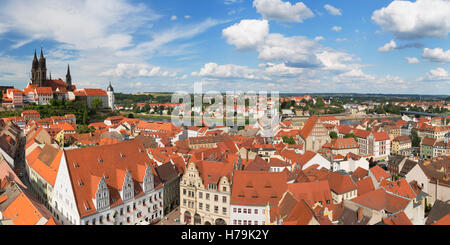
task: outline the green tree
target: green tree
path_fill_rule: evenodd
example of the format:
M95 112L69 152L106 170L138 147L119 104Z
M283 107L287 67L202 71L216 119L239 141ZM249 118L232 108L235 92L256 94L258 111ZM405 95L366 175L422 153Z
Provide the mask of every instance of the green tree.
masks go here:
M355 141L357 140L355 135L352 133L348 133L350 134L346 134L345 133L344 138L348 138L352 137L356 140Z
M421 138L418 135L417 131L414 129L411 130L412 146L415 147L420 147Z
M293 137L283 136L283 138L282 138L284 143L289 144L296 144L295 139L294 141Z
M84 124L87 124L88 116L88 110L86 106L84 109L82 120L83 125Z
M323 108L324 106L323 98L320 96L319 95L316 99L315 107L316 106L318 108Z
M338 134L334 131L331 131L329 134L330 138L333 139L337 139L338 138Z
M94 110L96 110L102 106L103 102L100 98L96 97L92 100L91 104L92 106L93 111Z
M148 113L150 110L150 105L147 103L145 103L144 110L144 112Z

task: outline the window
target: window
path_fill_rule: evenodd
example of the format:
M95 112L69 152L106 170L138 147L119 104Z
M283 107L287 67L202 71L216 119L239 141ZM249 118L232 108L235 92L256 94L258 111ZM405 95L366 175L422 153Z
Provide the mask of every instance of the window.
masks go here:
M236 213L237 212L237 208L233 208L233 212Z
M227 197L225 196L223 196L223 203L226 203L227 201Z
M234 219L233 224L236 225L237 223L236 219L235 221Z
M247 220L244 220L243 223L245 225L247 225Z
M199 192L199 198L203 198L203 193L201 192Z
M258 214L258 209L255 209L254 212L254 214Z
M248 222L248 225L251 225L252 223L252 221L250 219Z
M218 199L218 195L215 195L214 197L214 201L216 201L217 203Z
M218 213L218 206L214 206L214 213Z
M241 225L242 224L240 219L238 222L238 225Z
M227 190L227 189L224 185L223 190L225 193Z
M203 203L199 203L199 209L202 210L203 208Z
M222 212L223 210L223 214L226 214L227 210L226 206L225 208L224 206Z
M238 213L241 213L241 208L238 208Z
M183 206L186 206L186 199L183 199Z
M209 205L210 204L206 204L206 211L209 211L210 210Z
M243 210L244 215L245 214L247 213L247 209L245 207Z
M209 200L209 193L206 193L206 199Z
M251 209L248 209L248 214L251 214Z
M183 195L186 195L186 189L183 189Z

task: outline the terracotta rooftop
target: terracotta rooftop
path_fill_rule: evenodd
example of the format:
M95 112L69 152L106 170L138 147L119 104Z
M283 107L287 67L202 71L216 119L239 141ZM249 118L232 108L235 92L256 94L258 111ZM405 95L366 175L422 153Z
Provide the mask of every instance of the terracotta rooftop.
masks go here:
M139 183L143 182L145 174L147 168L150 167L154 176L155 188L159 188L161 184L153 165L140 141L132 140L114 144L69 150L65 151L67 165L79 213L81 217L96 213L95 207L93 201L100 179L103 178L108 186L110 194L110 203L112 207L123 202L119 193L122 188L125 175L129 170L135 186L135 197L143 195L143 191Z
M231 203L233 205L247 205L254 206L277 205L283 194L287 190L286 177L285 173L277 172L235 171L234 173L232 190Z

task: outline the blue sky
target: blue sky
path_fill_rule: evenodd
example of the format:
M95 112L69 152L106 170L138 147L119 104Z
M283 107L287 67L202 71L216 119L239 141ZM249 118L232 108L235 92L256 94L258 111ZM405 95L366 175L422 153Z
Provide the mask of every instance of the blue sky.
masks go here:
M203 90L234 91L264 90L271 91L308 93L313 92L330 92L450 94L450 45L448 38L450 30L450 0L415 0L411 1L361 0L179 0L155 1L119 0L62 0L22 1L4 0L0 6L0 84L24 88L28 82L33 52L43 47L47 60L47 67L53 78L65 76L66 66L70 64L73 81L79 88L90 87L106 88L110 80L117 92L170 91L192 91L194 82L203 82Z

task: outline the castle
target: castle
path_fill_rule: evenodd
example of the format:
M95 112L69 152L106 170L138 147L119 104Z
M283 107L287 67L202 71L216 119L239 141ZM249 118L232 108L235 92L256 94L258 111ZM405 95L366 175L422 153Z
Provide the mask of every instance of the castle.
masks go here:
M37 58L36 52L35 50L34 57L32 64L31 75L30 81L31 79L31 85L38 87L51 87L53 91L59 88L59 91L73 91L77 89L72 83L72 79L70 73L70 69L69 64L67 68L66 79L66 83L60 79L54 80L51 79L51 73L49 79L47 78L47 74L46 59L43 54L43 50L41 48L41 52L39 60Z
M102 89L93 88L77 89L75 85L72 82L72 78L70 72L70 66L67 65L66 82L59 78L55 80L51 78L51 72L47 78L46 58L44 56L42 48L41 49L40 57L38 60L35 49L31 70L31 75L30 79L31 81L21 94L23 95L23 99L19 99L13 104L18 107L24 103L49 104L52 98L56 98L64 100L73 100L77 97L82 101L88 102L87 103L90 108L94 98L98 98L102 100L102 106L100 107L114 109L114 91L110 82L106 92ZM12 97L10 103L14 102Z

